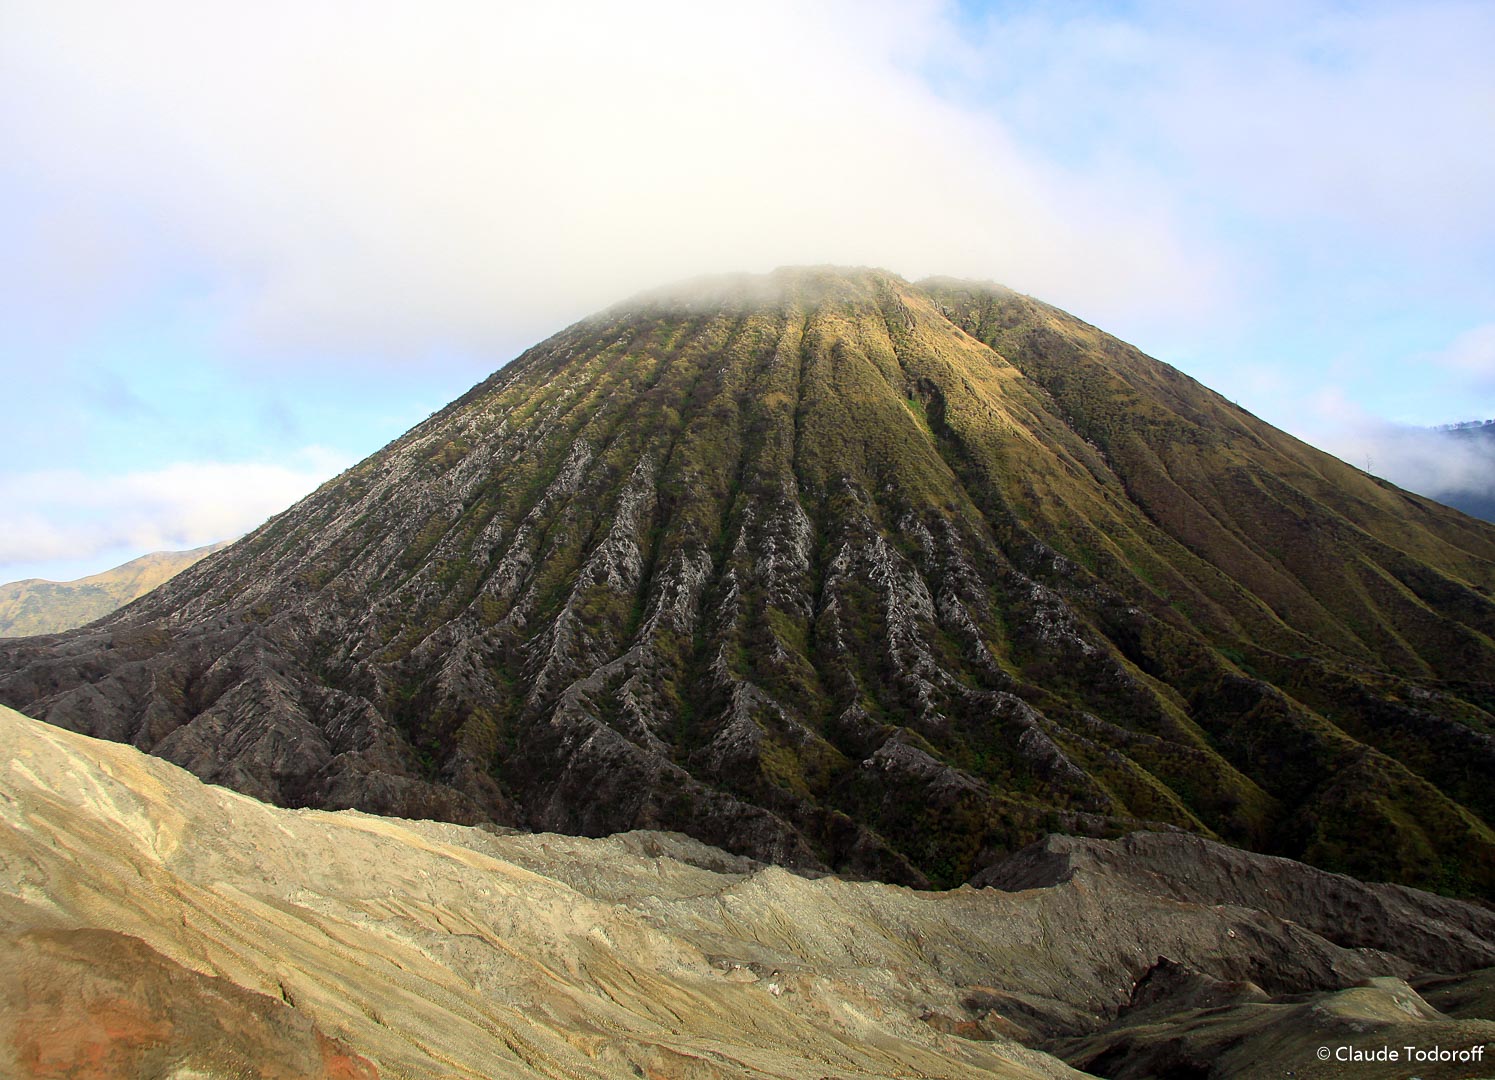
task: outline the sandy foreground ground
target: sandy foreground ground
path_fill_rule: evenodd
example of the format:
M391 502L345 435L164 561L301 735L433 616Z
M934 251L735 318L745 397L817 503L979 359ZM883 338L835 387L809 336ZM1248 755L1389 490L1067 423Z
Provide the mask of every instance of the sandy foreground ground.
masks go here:
M1229 1022L1232 1046L1259 1041L1237 1075L1281 1075L1284 1062L1297 1062L1296 1075L1412 1075L1387 1066L1319 1064L1317 1046L1415 1041L1470 1046L1495 1040L1495 1023L1477 1017L1482 983L1449 982L1450 1014L1438 1010L1406 982L1495 947L1478 910L1396 889L1364 901L1394 905L1376 917L1406 948L1351 946L1251 905L1190 899L1159 879L1150 887L1056 845L1049 854L1069 859L1069 879L1014 886L929 893L882 884L799 877L670 834L634 833L598 840L265 806L130 748L79 736L0 708L0 971L0 1074L24 1077L561 1077L740 1078L1061 1077L1082 1075L1033 1043L1092 1058L1120 1045L1101 1030L1121 1017L1175 1020L1187 1004L1207 1044L1209 1024ZM1489 1075L1452 1066L1417 1071L1422 1077ZM1147 1050L1146 1025L1133 1028L1126 1055Z

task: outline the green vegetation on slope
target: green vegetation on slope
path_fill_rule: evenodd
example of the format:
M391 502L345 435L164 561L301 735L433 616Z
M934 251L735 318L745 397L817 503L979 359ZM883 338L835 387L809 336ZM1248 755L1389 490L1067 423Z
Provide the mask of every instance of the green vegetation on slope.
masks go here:
M236 546L83 641L0 653L0 697L56 722L150 745L208 777L278 801L470 820L495 819L593 835L634 827L672 828L755 857L918 884L952 885L1049 830L1112 835L1139 825L1187 830L1355 874L1495 896L1495 836L1485 778L1495 770L1495 529L1373 479L1272 429L1191 380L1068 315L998 287L820 268L716 281L639 297L563 331ZM120 634L170 619L171 639L120 655Z

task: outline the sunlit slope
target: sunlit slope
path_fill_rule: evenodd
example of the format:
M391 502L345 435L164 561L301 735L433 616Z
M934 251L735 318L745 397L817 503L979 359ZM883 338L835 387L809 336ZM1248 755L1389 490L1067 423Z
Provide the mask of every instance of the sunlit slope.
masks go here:
M599 833L634 827L668 827L754 857L914 883L954 884L1047 830L1108 834L1140 824L1181 828L1359 874L1481 895L1495 892L1493 716L1495 528L1378 482L1273 430L1182 375L1064 314L995 287L825 269L715 280L637 298L565 330L215 559L98 629L0 648L0 696L58 724L142 745L207 777L273 801Z
M67 582L28 579L0 585L0 637L55 633L83 625L113 611L148 592L195 562L226 545L215 544L187 551L151 553L104 572Z
M993 870L994 887L925 893L880 883L809 879L712 849L677 834L633 833L600 840L268 807L125 746L86 738L0 710L0 958L0 1074L24 1080L69 1076L274 1076L361 1080L429 1077L708 1080L800 1077L1055 1080L1079 1075L1044 1049L1072 1040L1071 1056L1109 1055L1108 1076L1136 1056L1134 1076L1167 1057L1171 1040L1193 1061L1262 1026L1260 1002L1293 1019L1291 1045L1256 1044L1258 1075L1313 1074L1311 1034L1332 1032L1337 1046L1382 1047L1390 1034L1423 1045L1468 1046L1495 1037L1486 1006L1458 1000L1488 982L1495 951L1495 915L1480 907L1395 887L1373 886L1181 835L1142 834L1111 842L1054 837ZM1190 1032L1200 995L1227 989L1248 1005ZM1443 971L1439 1014L1401 981ZM1350 997L1361 999L1348 1027L1330 1010ZM1173 1035L1135 1027L1147 1018L1172 1020ZM1348 991L1371 977L1389 993Z

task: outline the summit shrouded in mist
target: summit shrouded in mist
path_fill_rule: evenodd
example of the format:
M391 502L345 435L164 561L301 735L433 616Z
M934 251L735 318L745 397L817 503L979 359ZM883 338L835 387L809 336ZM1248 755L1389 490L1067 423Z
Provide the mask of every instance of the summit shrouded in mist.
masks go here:
M912 284L876 270L807 269L711 280L640 296L566 329L249 536L103 622L65 635L0 644L0 700L58 725L146 748L215 781L273 802L600 834L637 827L672 829L756 858L916 884L954 885L1047 831L1110 834L1139 826L1182 829L1360 875L1487 895L1495 888L1495 682L1495 528L1395 488L1283 434L1170 368L1060 311L996 286L938 279Z

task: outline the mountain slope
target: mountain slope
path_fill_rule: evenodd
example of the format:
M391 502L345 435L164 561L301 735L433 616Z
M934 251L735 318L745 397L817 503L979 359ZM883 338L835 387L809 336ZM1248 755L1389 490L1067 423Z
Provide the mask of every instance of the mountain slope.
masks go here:
M0 637L51 634L81 626L115 610L150 591L207 555L224 547L225 542L179 552L154 552L101 573L66 582L28 579L0 585Z
M1189 379L1068 315L998 287L938 280L914 285L876 271L800 270L709 281L637 298L561 332L267 525L103 624L60 637L0 644L0 699L60 725L145 747L209 779L275 802L593 833L667 827L760 859L915 883L955 884L1049 830L1112 834L1141 825L1184 829L1363 876L1495 896L1495 601L1495 529L1369 477L1272 429Z
M1383 1046L1389 1032L1418 1045L1471 1046L1495 1038L1487 1007L1466 1002L1495 962L1495 913L1400 887L1369 886L1176 834L1105 842L1055 839L992 872L1000 887L927 894L878 883L806 879L668 834L634 833L596 840L266 807L134 750L65 732L0 708L0 950L9 976L0 990L0 1072L7 1076L567 1077L582 1080L633 1075L675 1080L805 1077L1058 1078L1079 1076L1045 1049L1108 1061L1103 1075L1162 1075L1170 1041L1197 1059L1270 1009L1291 1019L1292 1041L1257 1040L1255 1058L1228 1076L1342 1075L1316 1066L1311 1038L1364 1048ZM1246 1018L1212 1010L1208 1029L1167 1021L1193 1019L1205 993L1248 1002ZM1430 1008L1404 981L1435 971L1447 1015ZM1343 1019L1332 1010L1350 995L1360 1008Z

